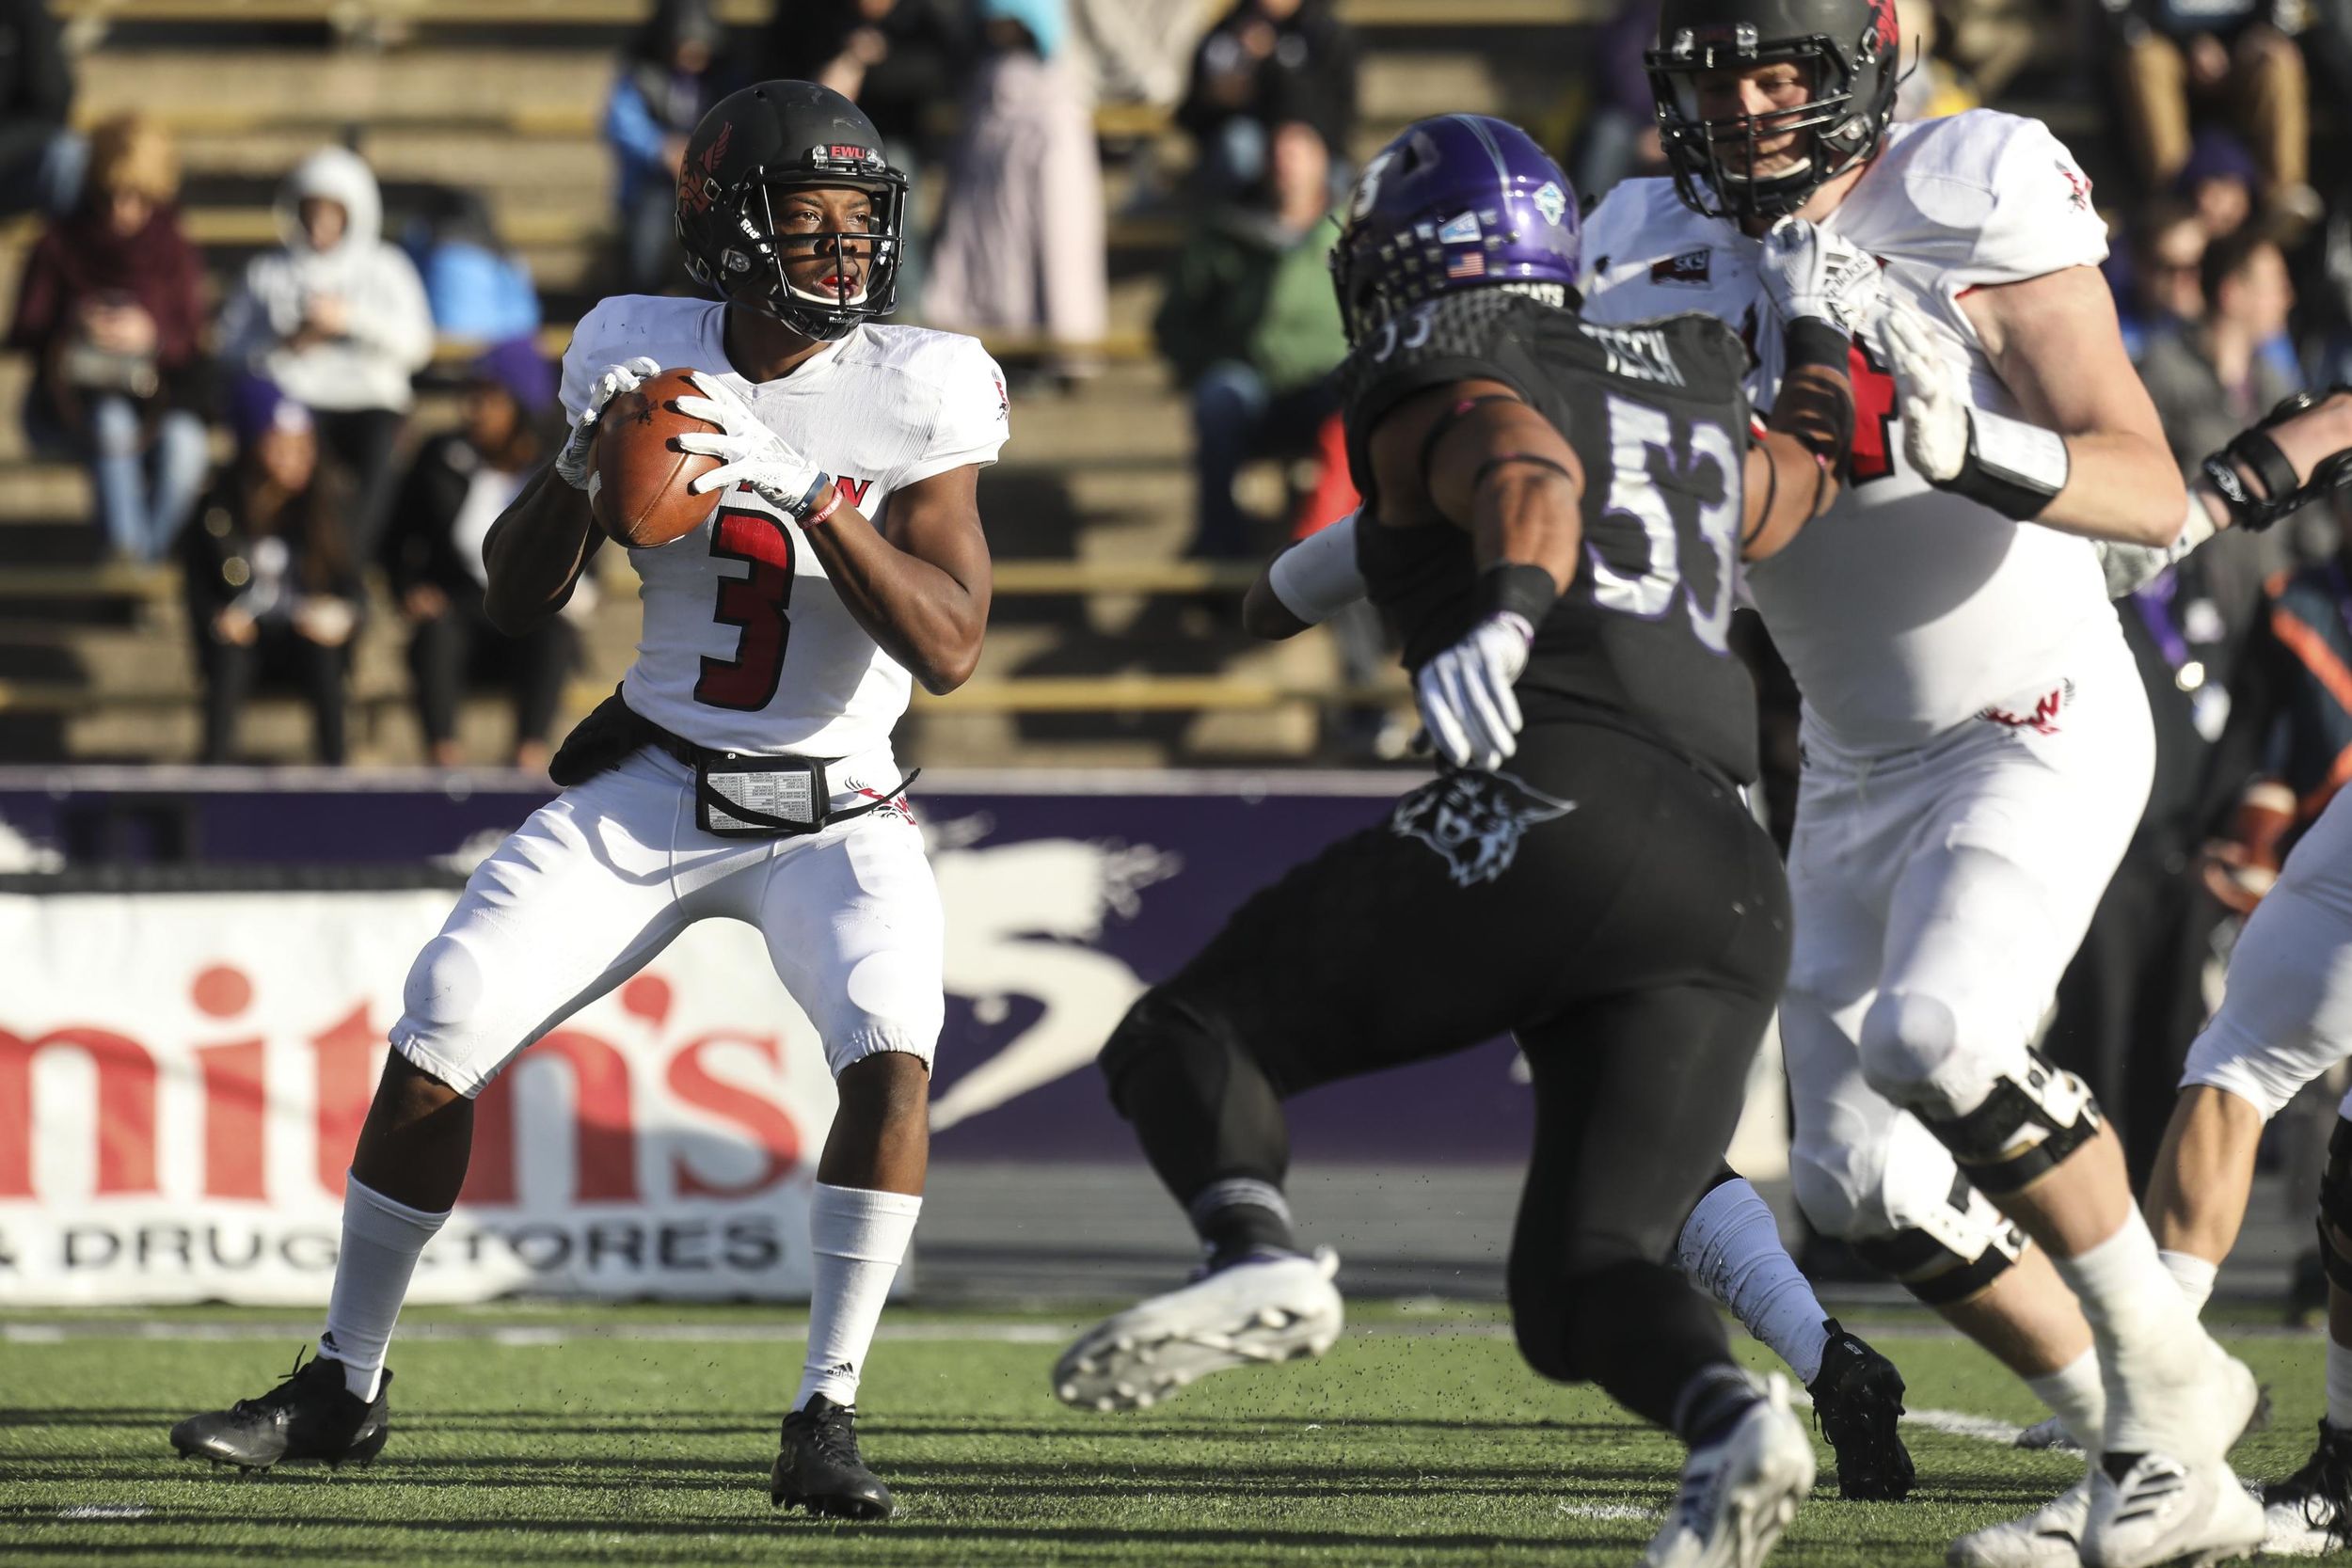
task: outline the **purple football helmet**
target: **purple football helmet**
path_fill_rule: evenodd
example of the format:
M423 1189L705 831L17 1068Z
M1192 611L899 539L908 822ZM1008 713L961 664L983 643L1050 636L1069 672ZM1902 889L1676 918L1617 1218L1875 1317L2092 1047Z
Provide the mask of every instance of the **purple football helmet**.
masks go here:
M1534 285L1543 298L1557 285L1556 304L1573 301L1580 262L1581 214L1576 195L1563 171L1523 131L1496 118L1451 113L1410 125L1367 164L1352 193L1345 228L1331 256L1331 265L1344 328L1353 343L1405 309L1455 291L1497 285Z

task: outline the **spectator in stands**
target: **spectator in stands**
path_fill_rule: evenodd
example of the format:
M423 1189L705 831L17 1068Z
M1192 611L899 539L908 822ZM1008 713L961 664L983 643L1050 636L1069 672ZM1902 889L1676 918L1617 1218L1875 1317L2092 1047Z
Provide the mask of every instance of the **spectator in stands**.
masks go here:
M935 106L955 100L974 47L961 8L943 0L800 0L777 7L768 36L767 76L815 81L849 97L866 112L883 139L890 163L909 176L908 211L913 215L929 154L927 121ZM918 224L909 222L901 240L901 257L897 277L900 312L909 314L918 309L926 257Z
M244 376L232 383L226 401L238 451L181 535L180 554L198 660L206 684L202 761L215 764L233 759L238 719L252 689L262 676L292 676L312 707L316 760L339 766L346 755L345 686L348 654L362 602L357 558L344 532L343 483L320 461L321 446L310 413L262 377Z
M1251 455L1310 450L1336 403L1328 373L1345 355L1345 341L1327 262L1338 229L1329 217L1328 152L1316 127L1301 120L1276 127L1267 176L1255 198L1213 213L1198 225L1174 263L1153 330L1160 350L1188 391L1194 422L1197 520L1190 554L1232 559L1257 553L1232 493L1237 471Z
M30 254L19 288L8 344L32 356L35 376L26 407L27 438L37 450L70 451L90 467L99 518L116 557L151 562L166 552L202 486L209 459L203 408L201 266L173 204L180 178L175 151L167 135L152 122L128 117L107 121L91 133L88 192L72 214L51 223Z
M56 20L50 15L46 0L0 0L0 217L36 211L60 215L72 210L80 198L87 146L68 128L74 83Z
M516 718L511 760L518 767L543 771L549 754L548 740L565 677L577 661L580 643L569 620L556 615L519 638L494 629L482 609L486 577L482 546L488 529L548 455L545 430L555 405L555 370L527 337L496 345L472 366L465 390L462 425L424 444L408 473L388 535L385 555L389 586L413 631L408 652L414 692L431 759L437 767L456 767L464 760L456 731L459 706L469 677L501 679L512 693Z
M2240 230L2255 214L2260 171L2252 154L2236 137L2224 131L2208 129L2196 134L2188 156L2173 183L2173 193L2194 212L2211 240Z
M389 500L395 454L413 399L411 378L431 357L435 339L428 305L416 269L400 248L382 241L380 190L367 164L350 150L329 147L309 156L288 175L277 200L282 247L253 258L223 314L222 355L231 367L264 376L309 411L324 451L345 470L352 511L347 527L354 558L370 559Z
M2318 198L2309 185L2309 105L2305 66L2290 29L2299 29L2306 8L2297 0L2102 0L2118 43L2126 131L2148 190L2160 191L2171 184L2190 156L2193 109L2221 109L2250 142L2261 171L2261 198L2269 215L2306 224L2320 216Z
M401 245L418 270L437 332L446 337L493 343L534 333L542 322L540 303L530 270L500 244L486 198L477 190L441 186L426 194L401 235Z
M2162 420L2170 448L2185 473L2296 388L2265 346L2283 335L2295 298L2283 258L2276 243L2249 230L2210 244L2201 258L2200 290L2208 307L2201 320L2152 335L2139 361L2142 376Z
M1192 54L1204 20L1198 0L1073 0L1073 55L1083 56L1097 101L1143 103L1172 108L1182 96Z
M675 244L674 216L679 166L689 134L728 84L723 72L724 28L707 0L662 0L631 41L607 104L602 130L615 155L617 209L626 274L623 292L656 293L681 280L682 273Z
M1046 370L1068 382L1094 372L1108 313L1103 181L1091 111L1058 58L1067 24L1065 0L977 0L987 50L965 100L963 127L952 155L926 306L928 319L945 329L1041 337Z
M1279 119L1303 119L1321 132L1326 146L1344 164L1358 119L1358 42L1352 30L1338 18L1329 0L1238 0L1204 35L1195 54L1190 84L1176 119L1198 143L1201 174L1210 195L1225 195L1248 189L1264 177L1272 128Z
M1663 156L1657 126L1656 102L1644 59L1656 38L1659 0L1626 0L1614 16L1597 28L1584 55L1583 91L1587 107L1574 133L1568 165L1577 191L1599 197L1629 176L1664 171Z
M2128 245L2112 249L2107 268L2108 279L2116 293L2119 319L2127 351L2137 363L2155 335L2179 328L2202 317L2204 305L2200 269L2209 238L2194 212L2183 205L2167 203L2152 208L2137 226Z

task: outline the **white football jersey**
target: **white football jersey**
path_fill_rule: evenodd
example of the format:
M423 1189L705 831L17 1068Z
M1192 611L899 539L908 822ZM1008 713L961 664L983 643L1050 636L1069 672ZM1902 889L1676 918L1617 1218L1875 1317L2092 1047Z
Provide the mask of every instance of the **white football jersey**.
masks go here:
M2061 655L2093 621L2116 626L2092 545L1931 488L1907 466L1883 346L1866 331L1855 354L1856 430L1851 487L1780 554L1746 568L1748 589L1815 716L1846 746L1873 752L1910 748L2052 676ZM2041 122L1978 109L1947 119L1892 126L1880 155L1821 227L1856 242L1883 262L1887 291L1918 310L1947 355L1967 364L1975 405L2015 418L2019 407L1995 376L1959 300L1972 287L2023 280L2105 259L2106 236L2076 162ZM1759 416L1772 405L1783 371L1781 325L1762 299L1756 266L1760 245L1727 220L1701 217L1680 202L1670 179L1621 182L1593 212L1583 233L1585 315L1606 325L1700 309L1742 331L1756 357L1748 387Z
M628 551L640 577L643 622L637 657L623 680L622 694L632 711L707 749L840 758L885 745L911 695L911 676L851 617L796 523L743 486L712 499L713 514L699 529L661 546ZM724 306L688 298L623 295L604 300L580 322L563 362L562 403L575 419L601 369L644 356L665 368L709 372L746 400L768 426L843 485L847 499L879 528L897 489L958 467L993 462L1009 433L1009 405L1001 372L977 339L912 327L863 325L779 380L755 386L731 369L722 340Z

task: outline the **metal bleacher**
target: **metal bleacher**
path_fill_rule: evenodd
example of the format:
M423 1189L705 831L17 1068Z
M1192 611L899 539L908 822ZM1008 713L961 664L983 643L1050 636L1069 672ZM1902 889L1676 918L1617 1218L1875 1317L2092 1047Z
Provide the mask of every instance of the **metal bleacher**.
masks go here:
M1185 155L1158 110L1109 104L1098 116L1111 211L1112 328L1095 351L1105 370L1075 396L1016 396L1012 445L983 480L982 505L997 561L997 604L980 672L947 699L920 698L901 741L916 761L1092 764L1284 760L1328 754L1325 717L1338 706L1395 705L1402 682L1349 689L1322 634L1266 648L1241 637L1235 609L1249 568L1182 559L1191 506L1187 419L1148 348L1157 274L1182 233L1178 221L1136 186L1136 149L1166 169ZM51 0L78 50L78 119L138 109L175 130L187 170L187 221L224 289L251 252L276 242L269 190L295 158L327 140L356 146L387 182L471 186L485 193L503 241L530 265L547 308L551 353L594 296L609 219L609 163L596 132L617 45L649 0ZM198 730L188 635L171 570L103 563L79 469L31 458L12 424L0 424L0 752L11 760L186 758ZM1342 11L1365 30L1363 153L1409 119L1447 108L1541 110L1568 74L1571 23L1589 20L1597 0L1342 0ZM356 653L354 761L407 763L421 750L407 705L398 618L379 601ZM581 711L608 689L635 641L633 575L607 551L585 669L568 698ZM246 750L273 761L302 756L308 726L292 699L262 697L247 716ZM503 750L503 705L485 693L468 705L461 737L485 761ZM1269 464L1245 475L1245 497L1278 511L1286 476ZM35 228L0 226L0 277L10 281ZM0 360L0 407L21 397L24 367ZM426 429L451 417L450 398L427 389L418 420ZM768 0L722 0L729 21L763 20ZM473 346L450 342L437 358L441 381ZM1044 345L992 343L1009 363Z

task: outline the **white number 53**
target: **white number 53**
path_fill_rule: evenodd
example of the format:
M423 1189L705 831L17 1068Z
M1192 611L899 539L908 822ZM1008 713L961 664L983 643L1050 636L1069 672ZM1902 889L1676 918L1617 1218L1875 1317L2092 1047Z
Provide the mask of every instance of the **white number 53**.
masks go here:
M1740 499L1738 451L1727 430L1710 421L1694 421L1690 430L1687 462L1677 463L1672 418L1664 411L1613 395L1607 399L1613 469L1605 510L1638 521L1649 539L1649 559L1645 571L1629 577L1614 570L1588 548L1596 601L1603 607L1654 621L1669 613L1678 593L1685 597L1694 634L1711 651L1725 654L1738 567ZM1716 467L1723 499L1698 505L1698 536L1717 556L1716 590L1708 604L1681 574L1677 535L1672 510L1651 469L1653 451L1681 479L1696 481L1707 464Z

